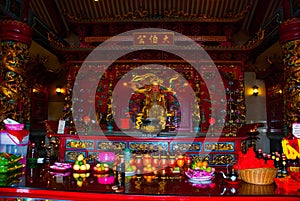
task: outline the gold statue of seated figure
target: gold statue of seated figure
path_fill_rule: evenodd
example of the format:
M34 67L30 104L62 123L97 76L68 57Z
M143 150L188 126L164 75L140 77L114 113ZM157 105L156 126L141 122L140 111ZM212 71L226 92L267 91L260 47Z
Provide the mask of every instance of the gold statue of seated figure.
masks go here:
M142 93L143 93L145 97L144 104L143 108L138 116L143 119L154 119L158 120L162 130L164 130L165 129L167 114L168 113L166 105L166 101L164 95L165 92L161 89L159 84L154 82L153 84L149 85L142 89L138 89L137 92ZM137 121L138 124L142 124L142 121ZM139 129L140 125L137 125Z

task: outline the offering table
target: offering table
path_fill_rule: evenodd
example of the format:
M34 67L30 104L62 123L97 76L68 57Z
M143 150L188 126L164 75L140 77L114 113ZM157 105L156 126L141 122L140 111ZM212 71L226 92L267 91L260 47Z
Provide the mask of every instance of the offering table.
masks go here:
M213 181L206 184L196 184L189 182L185 175L153 179L152 181L146 180L142 175L136 175L125 178L125 185L117 190L113 190L114 183L106 183L101 178L105 176L100 176L91 172L82 179L82 185L78 185L78 178L74 171L66 172L59 172L53 173L47 166L47 164L39 164L34 167L27 166L24 172L26 173L20 178L20 182L10 185L3 184L0 188L0 199L31 198L38 200L44 199L59 200L150 200L179 200L183 201L206 200L244 200L248 201L253 200L259 200L274 201L283 199L290 201L299 200L300 191L286 192L278 189L275 184L267 185L254 185L241 182L236 185L230 185L226 184L222 177L217 172Z
M49 134L47 135L50 140L55 138L59 143L59 155L58 160L61 162L68 162L73 163L79 154L83 154L87 158L89 163L93 163L99 152L104 151L113 151L117 153L120 152L126 148L128 148L134 153L150 153L163 151L168 152L181 152L187 155L200 157L201 158L207 158L210 164L209 165L219 169L224 169L228 163L232 163L236 161L238 156L238 151L245 151L246 147L246 142L247 136L233 137L224 137L212 136L208 137L199 135L193 137L189 132L188 134L182 133L178 134L174 133L160 133L159 136L143 136L133 133L129 136L119 132L115 132L111 133L105 133L101 135L90 135L86 136L82 135L56 134Z

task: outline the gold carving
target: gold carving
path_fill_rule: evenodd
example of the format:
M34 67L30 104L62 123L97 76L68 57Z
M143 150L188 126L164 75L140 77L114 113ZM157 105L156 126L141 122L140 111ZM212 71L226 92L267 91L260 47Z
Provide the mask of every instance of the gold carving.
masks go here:
M175 10L177 9L165 10L162 14L158 14L157 10L152 13L151 13L147 10L142 9L142 8L130 11L122 15L116 14L118 15L113 15L107 16L97 19L93 19L93 21L97 20L99 21L130 20L152 20L150 19L156 20L160 19L167 20L174 20L178 19L183 20L191 20L195 21L196 20L214 22L228 22L237 21L243 18L248 11L249 11L250 5L247 5L240 13L234 14L232 12L228 12L225 16L219 18L210 16L209 14L201 13L197 14L188 12L183 10ZM86 19L80 16L76 16L73 14L69 13L65 10L62 12L69 21L73 21L75 23L79 23L83 21L89 21L89 19Z
M295 148L290 145L292 144L290 144L288 139L284 139L283 138L282 143L283 152L288 159L292 159L293 160L299 158L300 158L300 150L296 150ZM300 147L300 139L297 140L298 147Z
M67 153L66 151L65 160L67 161L71 161L69 160L73 161L76 161L77 157L81 154L85 154L83 152L69 151Z
M234 151L234 145L231 143L225 142L223 143L205 143L204 148L205 151Z
M134 45L170 45L174 44L174 33L172 32L146 32L136 32L138 33L133 33L133 37Z
M10 41L2 41L1 44L1 56L2 56L1 60L0 83L0 115L3 119L7 118L11 118L21 122L25 121L29 121L30 117L30 103L28 83L25 79L26 71L24 67L28 60L28 52L29 45L22 43ZM0 125L0 129L4 129L4 124Z
M229 154L225 154L223 155L214 155L213 159L210 163L210 164L217 165L221 165L232 164L234 161L234 155Z
M113 38L110 36L86 36L88 37L84 37L84 42L88 43L103 42L109 39L113 41L133 41L133 37L129 36L114 36ZM224 42L228 41L227 37L224 35L218 36L214 36L204 35L202 36L187 36L190 38L194 41L202 42L207 41L213 41ZM175 36L172 32L172 35L174 35L174 41L178 42L179 41L186 41L186 38L181 36ZM160 33L162 32L157 32ZM168 34L167 35L168 37Z
M291 41L286 43L282 46L284 55L283 61L285 66L285 77L287 78L285 84L286 82L284 89L284 119L285 125L287 125L291 130L292 123L299 122L300 110L300 40L294 40L296 41Z
M166 143L158 143L160 142L156 143L140 142L132 142L129 144L129 148L132 150L145 151L143 150L154 151L152 150L158 151L156 150L161 151L167 151L168 149L168 144Z
M70 148L79 148L77 149L86 148L92 148L94 147L94 143L90 141L84 141L76 140L72 140L68 142L67 143L67 147Z
M260 43L261 43L264 38L265 34L265 30L261 29L255 34L255 35L252 39L247 42L246 47L249 48L253 47Z
M172 151L201 151L201 145L198 143L174 143L174 145L172 147Z
M154 74L149 73L142 75L136 75L131 81L131 88L138 94L144 94L145 98L142 110L137 114L136 121L136 127L137 129L141 128L143 121L148 118L154 119L158 120L160 126L162 130L166 128L166 117L168 116L172 118L174 115L174 111L168 111L166 106L167 102L163 94L171 92L171 88L167 88L161 87L163 80ZM148 83L144 87L140 88L138 82L143 81ZM173 81L177 79L177 77L172 77L169 81L170 86ZM145 129L152 130L153 127L148 125Z
M126 145L126 143L124 142L98 142L97 149L104 150L108 150L121 151L125 149Z

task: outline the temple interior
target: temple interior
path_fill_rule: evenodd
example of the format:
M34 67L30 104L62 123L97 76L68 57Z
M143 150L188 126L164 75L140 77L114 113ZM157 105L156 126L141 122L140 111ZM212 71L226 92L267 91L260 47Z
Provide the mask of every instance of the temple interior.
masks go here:
M139 154L150 155L162 157L166 152L169 157L181 155L205 162L217 171L225 171L229 164L237 163L241 152L246 153L250 146L265 153L284 153L289 160L300 156L300 142L283 146L284 139L294 139L299 134L300 102L300 55L299 51L300 29L300 0L217 0L211 1L189 0L16 0L1 0L0 5L1 22L0 33L0 106L0 152L7 152L7 138L1 137L8 132L22 141L27 135L30 143L38 147L39 155L51 162L70 163L78 165L79 157L84 157L85 163L97 167L97 158L104 151L109 151L121 156L127 148L137 159ZM8 127L11 122L16 122L25 127L20 130ZM136 189L129 192L142 193Z

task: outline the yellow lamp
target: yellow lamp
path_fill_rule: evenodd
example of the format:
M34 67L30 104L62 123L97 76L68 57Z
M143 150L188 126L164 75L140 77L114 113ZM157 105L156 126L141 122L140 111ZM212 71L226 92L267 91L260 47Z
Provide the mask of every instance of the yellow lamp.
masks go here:
M254 85L253 88L253 95L256 96L259 94L258 87L259 86Z

